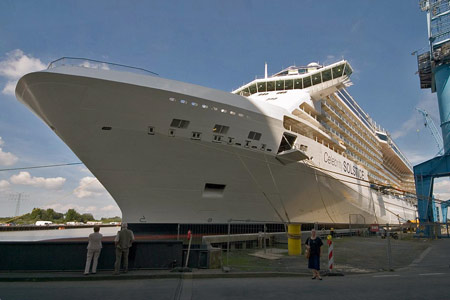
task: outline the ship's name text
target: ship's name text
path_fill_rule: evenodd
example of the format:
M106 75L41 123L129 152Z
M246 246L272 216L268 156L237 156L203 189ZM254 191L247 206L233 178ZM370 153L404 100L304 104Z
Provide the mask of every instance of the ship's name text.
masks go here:
M344 159L342 163L340 159L339 159L335 157L331 154L327 152L324 152L324 162L330 165L335 167L341 171L355 177L359 179L364 179L365 172L355 164L349 161L345 160Z

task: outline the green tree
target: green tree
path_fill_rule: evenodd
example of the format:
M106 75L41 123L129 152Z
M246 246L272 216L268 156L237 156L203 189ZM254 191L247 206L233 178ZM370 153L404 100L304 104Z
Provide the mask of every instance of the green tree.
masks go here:
M81 219L81 215L74 209L68 209L68 210L65 215L65 220L66 222L75 221L80 221Z
M84 213L86 214L82 214L80 217L82 218L80 218L82 222L92 221L96 221L95 220L92 214L88 213Z

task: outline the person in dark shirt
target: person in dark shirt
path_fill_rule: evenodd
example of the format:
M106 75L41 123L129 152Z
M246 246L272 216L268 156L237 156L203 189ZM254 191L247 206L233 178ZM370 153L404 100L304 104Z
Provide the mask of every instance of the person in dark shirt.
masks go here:
M311 233L311 237L307 239L305 243L306 247L310 254L308 264L308 268L312 270L313 275L312 279L317 279L322 280L322 279L319 272L320 268L321 247L323 244L322 240L316 234L316 230L312 228Z

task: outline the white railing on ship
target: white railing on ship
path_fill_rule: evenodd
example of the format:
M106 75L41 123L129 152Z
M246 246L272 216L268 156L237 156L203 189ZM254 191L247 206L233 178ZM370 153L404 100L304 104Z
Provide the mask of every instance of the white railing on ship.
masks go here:
M69 57L63 57L51 62L47 69L51 69L56 67L67 66L73 66L89 68L107 70L123 71L143 74L150 75L155 75L159 76L159 74L142 68L130 66L114 63L96 60L83 58Z

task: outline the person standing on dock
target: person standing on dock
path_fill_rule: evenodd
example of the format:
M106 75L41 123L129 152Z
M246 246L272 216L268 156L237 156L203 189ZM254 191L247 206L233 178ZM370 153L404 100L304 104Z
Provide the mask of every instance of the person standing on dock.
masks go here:
M115 238L116 255L115 268L114 275L118 275L119 273L121 262L123 256L123 263L124 273L128 273L128 261L129 249L134 241L135 240L133 232L127 228L127 223L122 223L121 229L117 234Z
M308 263L308 268L312 270L313 275L312 279L317 279L322 280L322 279L319 272L320 268L321 247L323 244L322 240L316 234L316 230L312 228L311 233L311 237L306 240L306 247L309 254Z
M93 259L92 266L92 274L96 274L97 264L98 264L98 260L102 247L102 243L101 241L103 236L99 233L100 229L100 226L96 225L95 225L93 229L94 231L95 232L90 234L88 239L87 254L87 258L84 273L84 275L88 275L91 263L92 258Z

